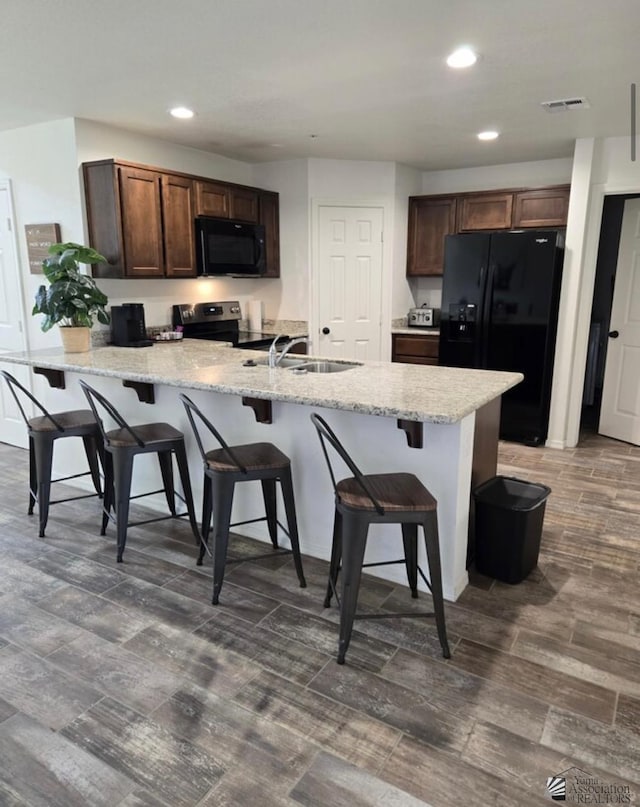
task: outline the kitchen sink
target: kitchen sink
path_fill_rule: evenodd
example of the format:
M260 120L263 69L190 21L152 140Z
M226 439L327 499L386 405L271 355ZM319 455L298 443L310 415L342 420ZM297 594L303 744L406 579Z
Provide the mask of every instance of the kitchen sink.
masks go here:
M292 357L286 356L278 362L276 369L281 368L289 370L293 372L302 374L307 373L331 373L340 372L363 365L359 362L320 360L315 360L302 357ZM244 363L247 366L268 366L269 362L268 357L256 360L250 360Z
M332 373L344 371L357 367L362 366L362 364L357 362L318 360L303 363L299 365L290 368L292 372L302 374L303 372L312 373Z
M277 367L282 368L292 368L306 363L306 358L297 358L285 356L283 359L278 362ZM255 360L255 364L259 366L269 366L269 361L267 357L263 359Z

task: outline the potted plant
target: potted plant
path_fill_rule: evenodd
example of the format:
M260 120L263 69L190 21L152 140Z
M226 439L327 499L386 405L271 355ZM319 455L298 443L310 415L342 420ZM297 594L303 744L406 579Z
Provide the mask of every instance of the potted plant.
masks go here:
M102 324L108 324L110 320L109 315L105 309L108 299L98 288L93 278L80 272L80 264L92 264L107 261L104 257L91 248L71 242L54 244L49 247L49 256L43 260L43 272L50 286L41 285L36 294L32 314L45 314L41 327L44 332L49 331L56 323L61 326L61 335L65 352L84 352L90 350L90 332L95 316Z

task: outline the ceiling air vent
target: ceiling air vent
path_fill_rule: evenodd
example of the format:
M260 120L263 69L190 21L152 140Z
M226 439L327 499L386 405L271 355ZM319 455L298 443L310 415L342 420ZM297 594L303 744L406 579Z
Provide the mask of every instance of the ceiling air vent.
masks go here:
M561 99L550 101L540 103L546 111L553 113L557 112L590 108L590 104L585 97L573 97L575 98Z

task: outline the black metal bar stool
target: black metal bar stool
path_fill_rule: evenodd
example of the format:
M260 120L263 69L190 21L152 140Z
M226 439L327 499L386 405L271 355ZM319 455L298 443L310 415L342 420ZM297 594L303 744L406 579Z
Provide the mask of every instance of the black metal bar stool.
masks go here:
M302 588L306 587L300 552L290 462L289 458L271 443L256 443L230 447L217 430L190 398L181 393L180 397L185 407L204 465L202 541L198 565L201 565L207 546L211 517L213 511L213 590L212 603L217 605L224 576L230 528L243 524L267 521L271 541L274 549L278 549L278 526L288 535L297 575ZM230 524L235 483L261 480L265 509L265 517ZM196 418L204 425L220 444L221 448L206 452L199 431ZM281 485L287 521L288 531L277 519L276 481ZM273 555L272 553L250 556L241 560L252 560ZM289 552L282 548L279 552Z
M183 433L166 423L150 423L131 427L109 401L81 379L80 384L98 421L104 445L105 489L101 534L105 535L111 508L115 508L115 517L117 532L117 562L122 562L128 527L135 526L188 515L196 543L201 542L195 515ZM164 488L131 497L131 486L134 457L146 453L157 453ZM155 494L164 491L170 515L133 522L128 522L130 500ZM183 490L184 498L175 490L173 476L172 455L175 455ZM117 425L116 429L106 431L98 413L98 407L104 410ZM176 495L184 502L187 508L187 513L177 513L175 502Z
M339 644L337 662L343 665L351 637L354 619L366 617L356 614L357 600L362 568L397 563L405 563L412 598L418 597L417 584L418 572L432 593L434 613L383 614L375 616L434 616L444 658L451 657L446 632L442 589L437 517L437 502L416 476L408 473L395 473L364 475L355 464L331 428L321 416L313 412L311 419L318 433L335 492L335 516L329 579L324 605L329 608L332 594L336 594L340 610ZM405 557L401 560L365 564L364 559L369 525L373 523L401 523ZM337 483L325 442L329 443L354 475ZM417 525L423 526L430 576L430 582L418 565ZM336 586L341 564L342 568L341 598L337 595Z
M44 407L15 377L5 371L0 371L8 385L27 427L29 440L29 463L30 473L28 515L32 515L34 504L37 498L39 519L39 537L44 537L50 505L91 497L95 495L102 496L98 457L102 457L102 439L96 418L91 410L81 410L67 411L51 414ZM53 443L60 438L77 436L82 438L89 466L88 471L52 480ZM80 495L52 501L50 498L51 484L77 478L91 474L96 493ZM27 417L23 404L25 397L43 414L31 418Z

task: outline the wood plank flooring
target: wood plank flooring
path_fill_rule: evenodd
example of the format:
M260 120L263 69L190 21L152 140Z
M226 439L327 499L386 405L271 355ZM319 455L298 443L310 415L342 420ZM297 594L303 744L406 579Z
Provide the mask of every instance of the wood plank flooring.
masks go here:
M305 557L306 589L300 588L289 556L242 562L228 567L219 607L211 607L211 566L196 568L192 536L185 522L162 522L130 529L124 563L116 565L113 529L100 538L98 499L53 506L45 539L38 539L36 517L27 517L27 452L0 444L0 806L194 807L269 805L424 807L550 804L546 778L566 772L568 788L581 775L621 789L627 803L640 804L640 448L587 434L575 450L557 451L501 443L499 473L550 485L538 569L514 587L476 574L458 602L445 604L452 658L444 661L432 622L405 618L359 621L344 667L335 663L338 611L322 607L328 564ZM359 608L374 613L428 609L428 596L411 601L407 589L365 575ZM241 558L254 549L254 542L236 537L233 551Z

